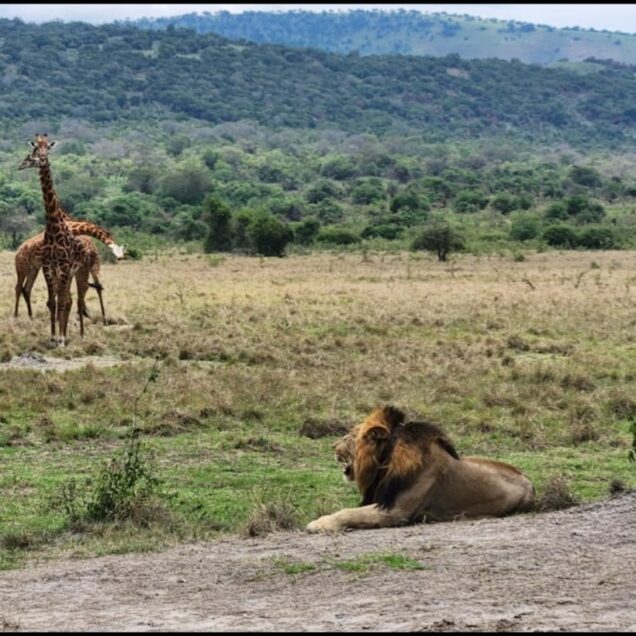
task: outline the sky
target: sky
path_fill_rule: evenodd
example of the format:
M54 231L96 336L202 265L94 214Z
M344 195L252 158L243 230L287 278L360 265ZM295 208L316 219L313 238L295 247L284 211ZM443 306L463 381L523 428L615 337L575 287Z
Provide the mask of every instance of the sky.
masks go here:
M479 17L521 21L558 27L578 26L582 28L636 33L636 5L632 4L432 4L411 3L403 4L366 3L362 4L208 4L0 4L0 17L9 18L17 17L29 22L39 23L52 20L81 21L97 24L130 18L171 16L187 13L208 11L212 13L223 10L235 13L254 10L273 11L286 11L296 9L319 11L325 10L344 11L352 9L375 9L394 10L398 8L417 10L427 13L444 12L452 14L467 14Z

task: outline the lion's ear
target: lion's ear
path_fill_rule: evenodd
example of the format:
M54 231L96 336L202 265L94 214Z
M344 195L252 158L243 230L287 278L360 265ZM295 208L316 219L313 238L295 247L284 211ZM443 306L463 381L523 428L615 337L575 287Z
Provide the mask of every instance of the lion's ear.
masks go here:
M391 429L393 429L403 423L406 417L404 412L397 408L391 405L387 405L382 409L382 414L384 421L388 424Z
M386 440L389 436L389 431L385 427L381 426L374 426L364 433L364 440L372 442L380 442Z

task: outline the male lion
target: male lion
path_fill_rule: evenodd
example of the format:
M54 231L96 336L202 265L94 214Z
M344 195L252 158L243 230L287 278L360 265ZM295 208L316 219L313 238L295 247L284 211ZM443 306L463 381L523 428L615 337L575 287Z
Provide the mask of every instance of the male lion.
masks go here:
M502 462L478 457L460 457L446 435L435 425L423 422L405 422L405 414L391 405L375 409L362 424L357 425L334 445L337 460L344 463L344 479L356 482L362 496L360 507L343 509L312 521L307 527L308 532L340 531L346 528L368 528L398 526L423 521L438 521L485 516L499 516L531 510L534 504L534 485L517 468Z

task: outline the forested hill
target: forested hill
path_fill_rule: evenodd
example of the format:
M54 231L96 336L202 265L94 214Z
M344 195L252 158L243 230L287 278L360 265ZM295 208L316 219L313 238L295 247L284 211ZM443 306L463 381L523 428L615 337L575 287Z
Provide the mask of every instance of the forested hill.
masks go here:
M536 140L609 143L633 138L636 127L636 69L609 62L588 64L588 74L500 60L463 60L456 56L443 57L339 55L315 50L229 41L214 34L200 35L191 30L177 29L154 31L121 25L94 26L82 23L36 25L0 19L0 119L8 133L16 123L34 119L71 117L97 122L139 118L195 118L215 123L236 120L253 120L270 127L328 127L353 132L414 132L432 141L472 136L510 134Z
M636 35L623 33L576 28L576 10L572 5L572 28L561 29L550 26L442 13L425 14L414 10L380 11L376 10L332 11L327 12L299 11L277 12L250 11L234 14L228 12L189 14L173 17L141 19L133 23L143 28L162 29L169 25L192 28L201 33L212 32L233 39L243 38L257 43L275 43L291 46L314 47L333 52L346 53L357 50L361 55L376 54L405 54L442 56L455 53L466 59L496 58L548 65L562 60L581 61L589 57L636 64Z

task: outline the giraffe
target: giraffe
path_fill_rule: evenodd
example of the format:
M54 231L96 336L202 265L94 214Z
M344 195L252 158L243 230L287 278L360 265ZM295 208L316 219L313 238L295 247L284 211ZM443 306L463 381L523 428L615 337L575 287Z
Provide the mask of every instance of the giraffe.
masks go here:
M35 142L31 141L32 151L17 169L38 168L45 209L46 221L42 249L42 268L48 291L47 305L49 309L51 328L51 340L56 341L56 323L59 329L59 345L64 347L66 343L67 324L72 302L70 287L73 277L77 272L78 268L89 261L84 245L70 230L60 206L58 197L54 189L48 156L49 150L55 145L55 141L49 141L47 135L37 134ZM78 285L78 310L80 325L80 337L84 335L83 317L85 309L83 296Z
M77 282L87 277L90 271L94 283L85 283L94 287L97 291L99 298L103 320L105 321L105 313L102 295L102 286L98 278L100 267L100 256L89 236L96 238L108 246L118 260L124 258L124 248L116 243L110 233L103 228L87 221L73 219L62 209L67 224L74 235L79 236L89 257L89 271L84 272L85 264L79 269ZM31 291L42 264L42 249L44 241L44 231L22 242L15 255L15 265L17 277L17 283L15 289L16 298L14 316L17 317L20 297L24 296L30 318L32 318L32 311L30 299ZM84 315L88 317L87 311Z

